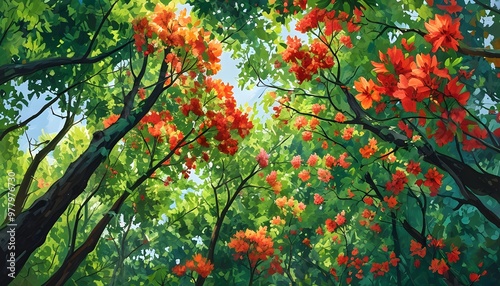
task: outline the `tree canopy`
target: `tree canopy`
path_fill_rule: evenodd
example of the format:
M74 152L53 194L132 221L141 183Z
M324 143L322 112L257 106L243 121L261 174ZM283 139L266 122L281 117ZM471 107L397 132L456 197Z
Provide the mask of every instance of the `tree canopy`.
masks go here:
M4 0L0 6L0 110L1 181L0 206L4 210L0 231L1 285L431 285L493 285L500 275L499 249L500 223L500 46L499 5L486 1L442 0L384 1L362 0L131 1L45 0ZM235 97L245 89L257 95L237 101ZM236 67L224 67L223 57L231 57ZM218 73L226 68L234 78Z

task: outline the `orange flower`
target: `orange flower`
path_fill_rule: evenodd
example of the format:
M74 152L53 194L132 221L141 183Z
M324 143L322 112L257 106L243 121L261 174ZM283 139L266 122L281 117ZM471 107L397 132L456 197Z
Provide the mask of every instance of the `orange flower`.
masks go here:
M176 275L181 276L185 274L186 268L192 271L196 272L201 276L205 278L209 275L214 268L214 265L200 254L195 254L192 260L187 260L185 266L178 265L173 268L173 271Z
M433 273L437 272L442 275L444 275L449 269L448 265L446 263L443 258L439 260L435 258L431 261L431 264L429 268L430 271L431 269Z
M316 103L312 105L312 110L313 114L318 115L322 110L326 110L326 106L323 104L321 105L317 103Z
M284 225L286 223L285 220L280 218L280 216L273 216L273 219L271 220L271 224L276 225Z
M355 88L359 93L355 96L357 100L361 102L361 106L365 109L367 109L371 107L374 101L378 102L381 98L377 89L374 83L371 79L368 82L364 77L360 77L359 81L354 81Z
M277 198L275 201L276 205L280 208L283 208L286 204L288 200L286 196L281 197L283 198Z
M311 243L309 238L304 238L302 242L304 244L309 247L311 247Z
M367 158L367 159L371 157L375 152L374 150L367 145L362 148L359 149L359 151L363 158Z
M269 175L266 176L266 182L270 185L273 190L275 194L279 194L281 192L282 184L277 178L277 173L276 171L272 171Z
M261 261L267 260L270 256L274 254L273 242L271 237L266 237L267 227L260 227L258 231L255 231L248 229L244 232L239 230L233 237L228 245L229 248L233 248L237 253L241 253L243 255L248 255L248 259L250 260L251 267L254 267L258 261L263 260ZM237 247L244 243L250 246L246 249ZM238 257L242 258L242 256L238 256Z
M450 15L446 14L444 15L435 15L435 19L424 24L426 28L429 33L423 38L427 41L433 45L432 52L436 52L439 47L444 51L450 48L457 51L459 44L457 40L461 40L464 38L459 30L460 24L459 19L453 20Z
M419 243L414 240L411 240L410 245L411 256L417 255L423 258L426 254L426 247L422 247L422 244Z
M352 137L354 131L354 127L345 127L343 130L342 138L345 140L350 140Z
M392 196L390 197L385 196L384 199L384 200L388 205L389 208L394 208L397 204L398 203L395 197Z
M198 264L196 269L195 270L198 274L204 278L206 278L211 272L214 268L214 265L204 258L202 260L198 261Z
M300 116L296 118L294 126L299 130L304 127L308 125L308 121L304 116Z
M302 139L305 141L310 141L312 138L312 132L308 131L304 131L302 134Z
M299 178L304 182L310 179L310 175L309 171L305 170L302 170L298 175Z
M319 180L324 182L327 183L332 179L333 179L333 177L330 172L330 171L320 168L319 168L317 172Z
M316 129L316 128L320 123L320 121L316 118L314 117L310 119L309 124L309 125L311 129L312 130Z
M296 155L298 156L294 156L291 161L292 166L294 169L298 169L301 166L302 160L300 155Z
M368 205L372 205L373 203L373 199L370 197L364 197L363 200L364 203Z
M104 127L107 128L117 121L120 117L119 115L112 114L111 116L103 121Z
M340 112L339 112L335 115L334 120L338 122L343 123L346 119L345 115Z
M313 155L312 153L307 161L307 164L312 167L315 166L319 158L319 157L315 152Z
M39 178L41 179L38 179L37 187L40 188L44 188L50 186L50 183L46 182L45 182L43 178Z
M185 274L186 270L186 266L184 265L177 265L173 267L172 271L175 275L179 276L183 276Z

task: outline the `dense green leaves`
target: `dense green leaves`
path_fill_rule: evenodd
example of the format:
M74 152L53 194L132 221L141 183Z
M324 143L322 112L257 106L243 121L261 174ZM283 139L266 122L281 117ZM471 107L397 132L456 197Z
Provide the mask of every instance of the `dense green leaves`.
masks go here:
M83 1L8 1L0 4L0 86L0 119L1 179L6 185L0 193L0 206L16 216L18 266L13 281L4 267L0 281L14 285L64 284L69 285L221 285L384 285L450 284L455 285L491 285L499 274L498 263L500 167L498 81L498 10L476 1L332 1L316 0L182 1L192 16L172 12L174 3ZM238 63L232 72L240 88L262 91L253 108L232 98L239 91L209 76L218 71L219 45ZM461 38L457 48L434 48L435 43L426 36L436 15L448 15L460 23ZM1 253L8 255L7 219L1 230ZM408 102L408 90L424 82ZM430 62L434 55L436 69L422 67ZM15 194L16 206L9 204Z

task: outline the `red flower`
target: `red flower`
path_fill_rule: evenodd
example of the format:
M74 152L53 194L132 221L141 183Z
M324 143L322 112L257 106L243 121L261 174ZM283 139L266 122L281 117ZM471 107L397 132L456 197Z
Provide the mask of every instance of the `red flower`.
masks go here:
M279 258L279 256L275 255L273 259L272 259L270 263L270 267L267 273L271 275L276 273L280 274L283 274L283 269L281 265L281 261L282 262Z
M415 48L414 43L409 44L407 43L407 39L405 38L403 38L401 42L402 46L404 47L406 51L410 52L414 50Z
M370 197L364 197L363 200L364 203L368 205L372 205L373 203L373 199Z
M452 141L453 141L454 136L456 129L456 125L453 123L446 124L442 121L440 120L436 122L437 129L434 135L435 140L438 145L441 146L445 145Z
M410 245L411 256L417 255L423 258L426 254L426 247L422 247L422 244L419 243L413 240L411 240Z
M476 273L470 273L469 278L471 282L475 282L479 281L479 280L481 276L482 275L480 275Z
M398 202L397 202L396 198L392 196L390 197L385 196L384 199L384 200L388 205L388 207L392 209L393 208L397 205Z
M184 265L177 265L173 267L172 271L175 275L179 276L183 276L186 272L186 266Z
M420 163L419 162L415 162L412 160L410 160L408 164L406 169L408 173L410 173L414 175L417 175L421 173Z
M381 63L373 62L372 60L372 65L376 68L372 69L378 74L389 73L389 69L393 70L396 75L407 75L413 71L411 65L414 61L412 56L405 58L403 51L395 46L387 50L387 55L379 51L379 57L382 62ZM387 66L388 63L387 56L389 57L391 66Z
M393 195L398 195L404 188L406 183L408 183L408 179L403 171L399 170L397 170L394 175L393 173L392 176L392 181L387 182L386 185L386 190L391 191L395 194Z
M380 233L381 232L381 228L379 224L377 223L374 224L369 228L373 231L377 233Z
M444 51L450 48L457 51L459 44L457 40L461 40L464 38L459 30L460 24L459 18L453 21L450 15L446 14L444 15L435 15L435 19L424 24L426 28L429 33L423 38L427 41L433 45L432 52L436 52L439 47Z
M320 195L316 193L315 195L314 193L314 204L319 205L320 205L324 202L324 198Z
M317 154L315 152L313 155L312 153L307 161L307 164L312 167L314 167L316 164L319 158Z
M456 77L447 83L447 84L444 91L445 95L455 98L461 105L465 105L467 102L470 96L470 92L466 91L465 92L461 92L464 88L464 84L460 83L458 83L458 77Z
M320 168L319 168L317 172L319 180L324 182L327 183L332 179L333 179L333 177L330 172L330 171Z
M436 196L438 191L442 184L442 179L444 176L438 172L436 168L435 167L433 168L428 170L426 174L423 176L427 179L424 180L424 185L428 187L430 187L429 188L431 192L430 196Z
M299 130L304 127L308 125L308 121L304 116L300 116L296 118L294 126Z
M296 155L298 156L294 156L291 161L292 166L294 169L298 169L301 166L302 160L300 155Z
M302 139L305 141L310 141L312 138L312 132L308 131L304 131L302 134Z
M337 227L337 224L333 220L329 218L330 219L327 219L325 223L326 225L327 230L330 232L334 232Z
M450 14L453 14L461 12L464 9L459 5L458 5L456 0L449 0L450 4L448 5L437 5L438 8L447 12ZM448 3L448 1L445 1L445 3Z
M316 233L319 235L323 235L324 233L322 228L321 227L320 225L316 230Z
M448 262L450 263L454 263L458 261L459 259L460 250L459 252L457 247L452 244L452 250L449 252L445 254L447 254Z
M263 168L267 166L268 166L268 164L269 154L266 153L264 149L261 148L260 152L257 156L256 159L260 167Z
M343 264L347 264L349 257L344 255L344 253L340 253L337 258L337 262L339 266Z
M431 261L431 264L429 268L430 271L431 269L433 273L437 272L442 275L444 275L449 269L448 265L446 263L443 258L439 260L435 258Z
M393 94L394 97L400 99L403 109L408 112L417 112L416 103L422 101L430 95L430 89L418 78L412 77L408 79L406 76L400 74L398 86L399 90L396 90Z
M335 223L339 226L343 225L346 221L345 215L345 211L341 211L343 212L337 214L335 219Z

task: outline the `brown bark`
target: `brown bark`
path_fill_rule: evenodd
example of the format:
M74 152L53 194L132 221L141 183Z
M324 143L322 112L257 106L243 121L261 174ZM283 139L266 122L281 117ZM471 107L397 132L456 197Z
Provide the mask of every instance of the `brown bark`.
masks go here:
M169 86L164 86L164 76L168 67L167 63L163 62L159 72L159 80L151 94L144 102L143 106L126 118L120 118L117 123L102 131L102 136L91 141L89 147L77 160L70 164L64 175L50 187L46 193L38 199L25 211L19 214L11 224L15 226L16 243L15 248L16 266L17 272L23 267L33 252L44 243L48 233L71 202L79 196L85 189L89 179L100 164L106 159L108 154L114 147L140 120L151 108L159 97ZM12 251L8 249L10 234L6 231L11 227L7 225L0 228L0 257L8 257ZM0 262L0 277L7 277L7 284L13 279L6 275L10 272L7 268L8 260L3 258ZM142 76L135 79L134 86L130 92L136 94Z

